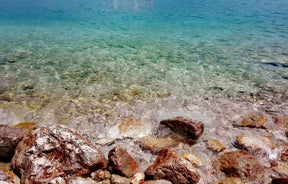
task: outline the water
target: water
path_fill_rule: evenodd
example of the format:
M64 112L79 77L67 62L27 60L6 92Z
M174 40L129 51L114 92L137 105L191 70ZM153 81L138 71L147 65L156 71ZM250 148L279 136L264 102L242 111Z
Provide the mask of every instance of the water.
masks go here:
M250 1L230 0L222 0L216 1L204 0L84 0L40 1L26 0L0 0L0 93L3 111L15 114L18 118L8 121L31 121L57 123L87 127L87 121L95 123L101 120L114 124L126 118L135 118L153 124L167 114L178 112L182 114L210 121L209 118L195 115L195 110L187 110L187 106L195 103L202 111L209 112L215 107L210 99L218 98L229 104L248 103L254 109L283 114L287 111L288 67L288 0L271 1L265 0ZM216 107L223 110L216 111L214 116L220 116L226 109L222 107ZM226 112L234 115L238 112Z

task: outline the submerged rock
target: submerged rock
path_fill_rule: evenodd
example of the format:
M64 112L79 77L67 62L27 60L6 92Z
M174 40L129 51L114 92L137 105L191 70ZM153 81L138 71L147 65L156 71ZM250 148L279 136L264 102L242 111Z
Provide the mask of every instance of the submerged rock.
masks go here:
M225 150L226 149L224 145L218 140L213 138L207 138L205 141L208 149L213 151L216 152L220 152Z
M252 113L250 114L246 117L242 119L242 120L239 124L235 124L235 126L239 126L253 128L267 128L265 127L267 120L267 118L263 115L265 114L259 113Z
M245 183L242 179L235 177L224 177L226 178L222 178L216 183L219 184L241 184Z
M167 180L162 180L164 179L160 180L154 180L144 181L143 184L171 184L173 183Z
M180 143L176 141L168 137L169 138L158 138L151 136L147 136L142 138L141 138L139 142L140 142L140 145L143 150L147 150L153 153L157 153L158 152L162 149L171 147L176 146Z
M63 126L50 126L46 127L40 127L35 129L28 135L23 138L18 145L14 156L12 160L12 167L16 172L21 174L21 183L63 183L67 182L72 178L79 176L84 176L89 175L92 171L106 167L107 161L100 150L97 149L91 142L74 132Z
M0 183L3 184L13 184L14 182L12 180L10 175L8 175L10 174L5 172L1 170L0 171Z
M204 125L201 121L197 121L189 119L182 117L175 117L175 118L163 120L160 123L168 127L173 131L183 136L188 138L189 139L193 141L191 142L196 142L197 140L202 134L204 130Z
M129 184L130 183L130 179L125 177L114 174L112 174L110 182L112 183L110 184Z
M195 184L200 181L200 176L195 167L189 161L182 157L177 154L174 150L169 149L165 149L160 151L156 160L152 165L147 168L145 172L145 177L146 175L147 179L151 179L155 180L162 179L168 180L175 184Z
M227 175L227 176L232 177L238 177L244 180L247 180L252 183L266 183L265 179L266 177L264 168L253 155L246 151L241 150L239 151L233 151L227 152L220 154L218 159L219 169Z
M118 146L116 146L109 152L108 157L109 158L108 169L109 170L113 173L113 172L122 176L129 177L130 177L137 173L139 169L138 163L131 157L127 151L123 149Z

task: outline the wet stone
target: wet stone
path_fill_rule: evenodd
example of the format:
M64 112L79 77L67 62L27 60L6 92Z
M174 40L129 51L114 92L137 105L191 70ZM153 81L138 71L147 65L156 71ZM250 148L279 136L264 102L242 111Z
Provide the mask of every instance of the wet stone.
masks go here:
M130 183L130 179L125 177L114 174L112 174L111 178L110 182L111 180L111 184L129 184Z
M242 119L242 120L239 124L235 124L235 126L239 126L253 128L265 128L266 122L267 122L267 118L263 115L265 114L259 113L253 113L251 114L250 114L246 117Z
M171 184L173 183L167 180L162 180L164 179L160 180L154 180L144 181L143 184Z
M288 178L273 178L271 184L287 184L288 182Z
M171 181L172 183L183 184L195 184L200 181L200 176L197 171L196 169L189 161L182 157L177 154L174 150L169 149L165 149L160 151L156 160L153 164L146 169L145 173L146 179L156 180L163 179Z
M225 150L226 149L224 145L218 140L213 138L207 138L205 141L208 149L213 151L216 152L220 152Z
M265 172L264 168L253 155L246 151L241 150L239 151L233 151L227 152L220 154L218 159L219 169L227 175L227 176L232 177L238 177L244 180L248 180L249 182L260 183L265 183Z
M49 126L47 127L41 127L37 128L32 131L20 141L16 149L15 154L12 160L12 167L16 173L21 174L21 183L64 183L69 181L69 180L78 176L87 176L93 171L106 167L107 161L101 151L96 148L91 142L74 132L63 126Z
M143 173L139 173L141 172L137 173L131 178L130 179L130 183L128 184L142 184L145 178L145 174Z
M91 178L95 180L96 181L110 180L111 176L110 172L106 170L101 170L103 169L99 170L98 170L92 173L91 174Z
M0 159L4 161L8 161L13 157L16 147L19 142L28 132L27 130L20 128L13 128L6 125L0 125Z
M78 177L76 178L72 178L74 179L69 180L68 184L99 184L97 182L90 178L84 178Z
M203 166L203 164L200 158L196 155L192 153L184 153L182 156L182 157L191 162L193 166L198 167L199 167Z
M10 174L5 172L1 170L0 171L0 183L3 184L10 184L14 183L12 180L10 175L8 175Z
M109 152L108 157L109 161L107 169L113 173L119 174L119 175L127 177L130 177L137 173L139 169L138 163L131 157L127 151L123 149L118 146L116 146Z
M140 145L143 150L147 150L153 153L156 153L160 151L161 149L173 147L178 145L180 143L176 141L168 137L169 138L158 138L151 136L147 136L142 138L141 138L139 142L140 142Z
M279 177L284 178L288 178L288 165L282 162L278 162L275 166L272 167L272 169Z
M191 142L196 142L197 140L202 134L204 130L204 126L203 122L190 119L183 117L177 117L169 119L163 120L159 123L168 127L173 131L183 136L188 138L189 139L193 141Z
M216 183L219 184L241 184L246 183L244 181L239 178L235 177L224 177L226 178L222 178Z
M273 120L274 122L279 128L284 129L286 137L288 137L288 116L273 116Z

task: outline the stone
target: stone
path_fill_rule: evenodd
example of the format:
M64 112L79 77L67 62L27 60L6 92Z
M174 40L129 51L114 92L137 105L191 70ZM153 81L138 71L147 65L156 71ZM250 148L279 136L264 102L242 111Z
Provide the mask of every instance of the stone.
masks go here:
M125 177L114 174L112 174L111 178L110 182L111 180L111 184L129 184L130 183L130 179Z
M145 174L140 172L138 173L137 173L131 178L130 179L130 183L128 184L142 184L145 178Z
M120 176L130 177L137 173L139 169L139 165L138 164L130 155L127 151L118 146L117 146L110 150L110 151L108 155L108 159L109 161L107 169L111 172L117 174L122 175Z
M10 174L5 172L1 170L0 171L0 183L3 184L13 184L14 183L11 178Z
M160 151L161 149L173 147L178 145L180 143L176 141L168 137L169 138L157 138L153 136L147 136L142 138L141 138L139 142L140 142L140 146L143 150L147 150L153 153L156 153Z
M97 144L103 146L107 145L107 146L111 145L115 143L115 139L109 138L102 138L104 139L100 139L95 142Z
M110 180L111 176L110 172L106 170L101 170L103 169L99 170L98 170L92 173L91 174L91 178L95 180L96 181Z
M251 182L260 183L265 183L265 172L264 168L252 154L246 151L242 150L237 150L239 151L233 151L221 153L218 158L219 169L227 175L227 176L232 177L238 177L244 180L247 180Z
M23 122L21 123L12 125L11 127L14 128L20 128L30 130L30 131L34 129L37 125L36 123L32 122Z
M247 116L248 117L243 118L239 125L239 126L253 128L265 128L265 124L266 126L267 118L263 115L265 114L259 113L252 113Z
M168 127L173 131L185 137L186 137L194 142L198 141L197 140L202 134L204 130L204 126L203 122L189 119L184 117L177 117L169 119L163 120L160 123Z
M155 180L163 179L168 180L175 184L195 184L200 181L200 176L196 169L189 161L182 157L177 154L175 150L169 149L164 149L160 151L156 160L153 164L146 169L145 173L146 179Z
M218 183L216 184L242 184L246 183L241 179L236 177L224 177L226 178L222 178L216 182Z
M13 156L17 145L20 141L28 132L27 130L20 128L13 128L6 125L0 125L0 159L4 161L10 161Z
M154 180L144 181L143 184L171 184L173 183L167 180L162 180L164 179L160 180Z
M218 140L213 138L207 138L205 141L208 149L213 151L215 152L219 152L217 153L224 151L226 149L224 145Z
M193 166L198 167L204 166L203 165L203 164L201 160L197 155L190 153L184 153L182 156L182 157L191 162Z
M281 160L284 161L288 161L288 147L282 151L280 157Z
M126 119L128 120L124 120L118 125L119 133L120 135L124 137L137 137L142 134L142 132L145 128L144 124L134 119Z
M56 125L45 127L39 127L33 130L19 142L12 160L12 167L16 173L21 174L21 183L64 183L69 181L69 180L78 176L87 176L93 171L106 167L107 161L101 151L88 140L64 126Z
M288 116L274 116L272 117L274 122L277 126L285 131L285 134L287 138L288 136Z
M288 178L273 178L271 182L271 184L287 184L288 182Z

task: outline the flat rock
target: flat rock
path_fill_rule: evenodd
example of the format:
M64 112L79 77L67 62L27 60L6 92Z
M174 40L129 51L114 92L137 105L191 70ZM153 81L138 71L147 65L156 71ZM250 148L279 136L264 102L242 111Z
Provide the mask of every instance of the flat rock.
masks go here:
M264 168L252 154L246 151L240 150L238 151L233 151L222 153L219 155L218 159L219 169L227 175L227 176L232 177L238 177L244 180L248 180L249 182L256 183L265 183L265 172Z
M158 138L151 136L147 136L142 138L141 138L139 142L140 142L140 145L143 150L147 150L153 153L156 153L160 151L161 149L173 147L178 145L180 143L176 141L168 137L169 138Z
M207 146L207 150L208 149L215 152L220 152L225 150L226 148L219 140L212 138L209 138L205 139L205 141Z
M250 114L246 117L245 117L241 120L239 124L235 124L235 126L239 126L253 128L265 128L266 122L267 122L267 118L263 115L265 114L259 113L252 113Z
M6 125L0 125L0 159L5 161L9 160L8 161L13 157L16 147L19 142L28 132L27 130L20 128L13 128Z
M139 169L139 165L138 164L130 155L126 150L118 146L109 151L108 158L109 161L107 169L113 173L115 173L121 175L121 176L130 177L137 173Z
M50 126L46 127L40 127L33 130L19 142L14 156L12 160L12 167L16 173L21 173L21 183L67 183L72 178L79 176L87 176L93 171L106 167L107 161L101 151L96 148L91 142L74 132L63 126Z
M163 120L160 123L168 127L173 131L185 137L186 137L194 142L198 141L197 140L202 134L204 130L204 126L203 122L190 119L183 117L177 117L169 119Z
M165 149L160 151L156 160L153 164L146 169L145 173L146 179L156 180L163 179L171 181L172 183L183 184L195 184L199 182L200 178L200 176L196 169L192 164L192 163L177 154L175 150L169 149Z
M130 179L129 178L114 174L112 174L110 182L112 183L110 184L129 184L130 183Z

